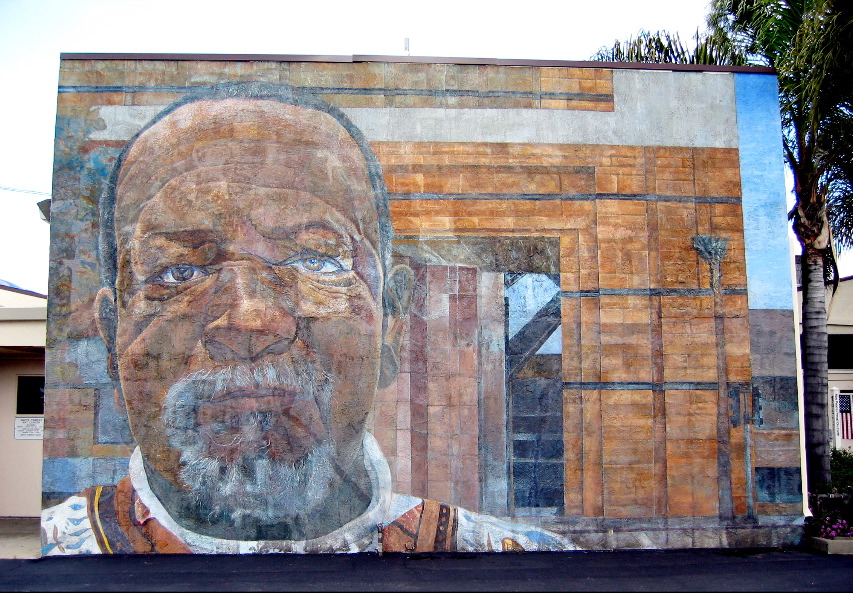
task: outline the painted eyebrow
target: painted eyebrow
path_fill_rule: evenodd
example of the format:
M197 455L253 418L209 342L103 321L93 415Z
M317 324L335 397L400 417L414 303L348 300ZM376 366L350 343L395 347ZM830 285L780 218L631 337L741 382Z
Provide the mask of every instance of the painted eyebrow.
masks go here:
M287 265L305 258L312 257L323 259L332 259L337 260L340 256L332 254L325 253L306 247L302 246L302 249L298 250L293 254L277 262L266 262L272 265L280 266Z
M305 224L294 225L289 227L279 227L276 231L285 231L272 233L267 236L277 241L287 241L294 247L295 254L306 253L327 257L332 256L339 256L346 252L352 252L354 238L352 234L322 221ZM336 253L321 250L323 245L329 245ZM313 243L312 238L320 241L322 245L311 246L306 243ZM307 236L298 237L305 233Z
M149 243L153 240L162 239L174 243L180 244L190 248L198 248L206 244L217 241L217 233L211 230L197 229L191 230L165 231L153 231L148 233Z
M327 221L310 221L312 222L289 225L270 226L265 229L266 233L261 231L255 224L255 229L263 235L273 239L282 239L286 237L294 237L301 233L314 231L331 233L337 238L344 240L353 237L353 233L336 225L331 224Z
M262 261L269 265L276 266L288 265L304 257L316 257L324 259L335 259L343 255L340 251L348 250L348 246L340 245L341 249L324 251L316 249L290 238L277 240L285 244L290 253L281 259L269 260L256 254L244 251L239 252L243 255L249 255ZM190 244L181 240L174 240L174 237L167 237L168 241L176 243L191 251L199 249L208 244L216 242L212 239L208 240L194 241ZM138 255L143 258L147 254L160 254L159 250L151 244L139 248ZM171 236L175 233L163 233Z

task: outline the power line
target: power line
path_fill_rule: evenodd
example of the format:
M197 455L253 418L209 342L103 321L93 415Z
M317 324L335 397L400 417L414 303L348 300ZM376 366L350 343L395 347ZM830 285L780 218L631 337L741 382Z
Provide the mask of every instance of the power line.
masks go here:
M32 190L0 186L0 190L10 191L15 192L46 196L50 197L51 193L47 192L43 192Z

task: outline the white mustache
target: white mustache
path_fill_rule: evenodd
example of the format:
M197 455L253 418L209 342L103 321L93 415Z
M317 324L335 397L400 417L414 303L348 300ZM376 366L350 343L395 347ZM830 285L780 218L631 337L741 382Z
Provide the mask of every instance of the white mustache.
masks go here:
M200 406L224 397L229 393L239 391L279 390L294 394L294 401L314 399L320 411L322 421L328 427L331 415L330 405L332 377L313 361L290 362L276 362L256 364L244 364L196 371L177 381L168 391L163 416L166 426L176 431L197 429L194 413Z

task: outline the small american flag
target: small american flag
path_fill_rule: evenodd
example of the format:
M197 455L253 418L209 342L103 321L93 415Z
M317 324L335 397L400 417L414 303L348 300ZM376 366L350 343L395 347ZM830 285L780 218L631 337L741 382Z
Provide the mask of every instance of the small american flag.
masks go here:
M840 435L842 439L853 439L853 413L851 413L851 393L839 393L838 398L838 409L840 429Z

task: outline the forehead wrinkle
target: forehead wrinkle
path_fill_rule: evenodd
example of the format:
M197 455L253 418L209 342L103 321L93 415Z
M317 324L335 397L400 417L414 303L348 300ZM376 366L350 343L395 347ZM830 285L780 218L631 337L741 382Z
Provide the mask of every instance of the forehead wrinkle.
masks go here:
M344 166L336 155L324 150L315 152L299 151L276 152L264 159L257 159L241 151L239 146L231 145L228 150L233 158L225 162L192 166L184 170L185 163L168 171L165 179L154 180L165 171L159 170L147 176L136 176L133 183L118 184L116 195L116 218L128 221L134 220L149 201L161 193L166 192L179 181L188 180L193 187L218 182L241 184L271 189L290 189L306 191L315 195L333 197L345 192L352 201L372 198L372 191L365 174L352 176L353 171ZM357 188L363 190L363 196L357 195Z
M343 127L328 114L267 100L230 99L217 101L201 101L182 106L146 130L134 143L126 155L117 183L118 188L127 183L138 189L151 188L153 196L161 185L182 171L249 159L253 162L267 161L276 152L299 152L335 154L343 167L366 179L366 164L358 146ZM235 153L234 146L240 146Z
M243 212L244 216L250 214L255 202L265 193L264 203L274 205L281 201L279 209L288 208L299 194L313 197L339 216L320 218L331 223L337 218L343 219L334 225L334 231L345 232L340 222L347 221L362 235L378 241L378 225L378 217L372 197L356 191L344 176L340 175L336 187L325 192L313 191L319 186L313 185L304 189L294 189L294 185L305 185L281 178L282 170L272 171L268 168L226 166L194 170L174 178L156 195L146 200L133 202L133 208L121 208L122 215L115 218L120 236L137 235L139 223L150 228L157 228L167 220L159 220L155 225L145 219L152 206L174 214L167 222L175 222L174 230L198 228L191 226L182 227L180 223L187 223L193 218L185 216L188 212L211 212L211 195L222 194L222 200L235 205L231 212ZM266 228L273 228L266 217L247 217L259 231ZM211 227L217 228L224 218L224 212L217 216L211 216ZM303 211L289 209L283 220L291 219ZM288 195L275 200L278 191L287 191ZM241 193L245 194L239 198L234 195ZM341 199L342 193L347 199ZM237 191L244 189L249 192Z
M230 138L218 139L213 145L201 147L193 152L192 157L158 162L154 160L128 162L122 169L123 173L118 182L118 193L128 193L154 195L174 178L196 171L230 166L236 169L258 166L299 172L301 174L290 179L291 183L299 182L301 177L306 183L310 178L304 174L309 171L315 178L322 179L324 173L327 180L332 180L334 172L340 172L353 182L369 182L366 167L360 166L357 159L347 158L347 150L339 151L325 144L260 141L252 141Z

